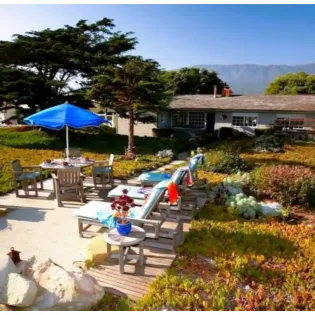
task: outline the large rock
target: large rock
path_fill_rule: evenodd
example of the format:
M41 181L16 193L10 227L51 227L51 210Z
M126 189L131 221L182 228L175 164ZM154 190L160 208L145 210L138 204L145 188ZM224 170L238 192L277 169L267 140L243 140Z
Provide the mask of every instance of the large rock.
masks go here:
M31 306L34 302L37 294L37 287L34 281L29 280L18 274L10 273L8 277L8 281L6 287L6 299L5 304L18 307L27 307Z
M104 263L106 260L108 255L107 254L107 245L105 241L104 242L104 237L103 235L99 235L89 240L84 246L81 252L85 259L85 260L89 260L97 264L98 263ZM112 245L111 250L113 252L118 252L118 247Z
M279 203L275 202L265 203L266 202L261 202L259 203L261 207L261 211L263 214L263 215L271 217L281 217L282 215L282 207Z
M70 273L50 260L41 263L37 263L32 266L29 276L32 279L37 283L39 287L37 299L35 304L32 308L32 310L51 310L84 309L96 303L104 294L104 290L93 277L80 271Z
M1 256L0 257L0 302L1 304L5 304L7 300L7 295L6 288L8 280L8 277L10 273L16 273L18 272L11 258L7 255L3 255Z

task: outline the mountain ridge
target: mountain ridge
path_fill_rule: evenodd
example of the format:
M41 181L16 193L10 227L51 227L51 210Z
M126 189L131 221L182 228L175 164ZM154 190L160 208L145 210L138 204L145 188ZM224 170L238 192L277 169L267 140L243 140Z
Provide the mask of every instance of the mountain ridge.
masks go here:
M304 64L291 65L279 64L264 65L254 64L202 64L193 66L193 67L216 71L221 79L229 84L235 94L263 94L270 82L277 76L290 72L294 73L303 71L309 74L311 73L315 73L315 63L308 63Z

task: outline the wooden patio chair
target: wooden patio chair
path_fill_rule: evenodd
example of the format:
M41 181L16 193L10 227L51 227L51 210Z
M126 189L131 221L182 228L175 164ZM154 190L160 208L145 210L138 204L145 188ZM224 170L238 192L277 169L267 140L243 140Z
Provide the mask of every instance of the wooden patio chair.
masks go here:
M82 153L80 149L78 148L69 148L69 158L77 158L82 156ZM67 154L67 149L65 149L65 154Z
M114 184L113 167L114 158L114 154L111 154L109 160L107 161L95 161L92 168L92 171L93 183L96 190L98 184L101 184L102 187L106 185L108 182L113 188Z
M83 181L82 176L80 172L80 168L74 167L73 168L59 169L57 171L57 175L52 174L54 185L55 196L57 203L58 207L62 206L61 198L63 194L72 192L79 198L81 202L85 203L85 198L83 186Z
M30 191L34 191L36 197L38 196L38 192L37 181L38 179L40 183L40 188L42 191L43 187L43 178L40 166L21 166L20 162L17 158L11 162L11 163L14 179L14 184L16 195L16 197L21 197L18 191L20 183L25 193L25 196L28 197Z

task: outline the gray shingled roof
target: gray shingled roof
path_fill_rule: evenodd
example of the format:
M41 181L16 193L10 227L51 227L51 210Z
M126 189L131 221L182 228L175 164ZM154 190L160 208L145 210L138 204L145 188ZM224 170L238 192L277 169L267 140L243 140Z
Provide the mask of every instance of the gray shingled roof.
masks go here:
M213 98L213 95L185 95L183 96L177 96L172 99L170 106L173 109L191 109L236 110L272 111L285 111L308 112L315 112L315 95L253 95L243 96L221 97Z

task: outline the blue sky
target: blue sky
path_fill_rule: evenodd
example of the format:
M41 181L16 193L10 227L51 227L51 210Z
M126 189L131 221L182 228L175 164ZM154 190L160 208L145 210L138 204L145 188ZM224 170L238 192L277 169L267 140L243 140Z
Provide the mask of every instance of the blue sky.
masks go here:
M117 30L134 32L139 41L137 48L133 53L157 60L163 68L170 69L201 64L237 64L241 63L270 64L298 64L315 62L315 6L311 5L107 5L0 5L0 40L9 40L14 33L24 33L25 31L59 27L65 24L74 25L79 19L85 19L92 22L104 17L113 18Z

